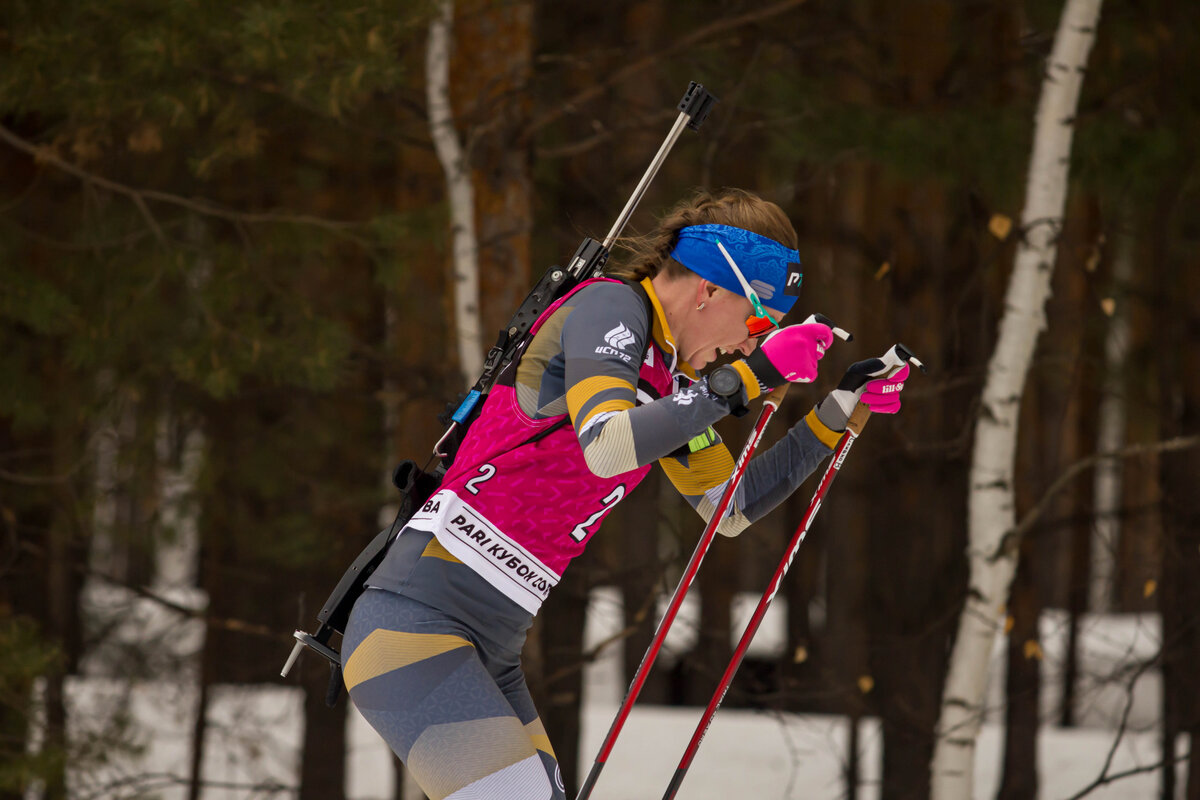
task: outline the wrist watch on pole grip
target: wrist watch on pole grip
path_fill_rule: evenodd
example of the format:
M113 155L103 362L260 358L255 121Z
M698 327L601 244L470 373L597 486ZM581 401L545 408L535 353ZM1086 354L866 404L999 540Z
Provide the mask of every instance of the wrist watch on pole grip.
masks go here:
M708 388L711 393L725 400L729 406L732 414L737 417L744 416L749 410L742 400L743 392L743 382L740 373L731 365L726 364L714 370L707 378Z

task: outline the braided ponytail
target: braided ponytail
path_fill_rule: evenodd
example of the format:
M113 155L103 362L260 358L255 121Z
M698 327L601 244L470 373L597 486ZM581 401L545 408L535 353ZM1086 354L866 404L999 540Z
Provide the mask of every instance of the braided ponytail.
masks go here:
M742 189L725 189L715 194L701 191L679 203L661 219L654 231L641 236L618 240L616 244L628 252L628 256L605 270L605 276L634 281L656 276L663 268L671 277L689 274L688 270L669 257L678 240L679 231L686 227L704 224L724 224L744 229L765 236L793 249L798 247L798 237L789 219L779 206Z

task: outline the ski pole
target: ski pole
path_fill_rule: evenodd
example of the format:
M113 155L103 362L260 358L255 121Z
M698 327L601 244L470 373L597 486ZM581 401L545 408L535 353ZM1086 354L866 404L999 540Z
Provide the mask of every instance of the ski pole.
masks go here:
M617 738L642 688L672 624L707 552L749 460L761 439L767 423L778 409L791 384L785 384L768 394L754 428L735 464L733 474L697 545L671 598L663 617L659 623L651 643L644 655L607 735L575 800L587 800L611 752Z
M713 539L720 522L735 492L750 458L760 442L767 423L778 409L791 384L785 384L771 391L764 400L762 410L753 430L735 464L734 471L694 551L659 623L651 643L643 657L618 711L576 799L585 800L589 797L652 666ZM821 314L813 314L804 320L805 324L816 322L827 325L841 340L851 341L854 335L836 326L828 317Z
M754 612L712 697L692 737L662 800L674 798L719 707L770 604L774 598L830 487L849 451L871 415L869 408L860 402L855 408L847 424L846 434L838 445L805 513ZM891 348L882 360L892 368L886 375L892 375L909 361L924 371L924 366L905 346L898 344Z

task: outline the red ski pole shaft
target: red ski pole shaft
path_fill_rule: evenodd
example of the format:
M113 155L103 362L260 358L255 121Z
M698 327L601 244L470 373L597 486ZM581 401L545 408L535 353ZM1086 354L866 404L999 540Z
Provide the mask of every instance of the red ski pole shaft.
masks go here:
M758 629L769 605L779 590L780 586L822 503L824 497L842 465L849 450L872 414L865 405L860 404L855 409L847 425L847 432L840 442L796 531L783 558L779 563L747 626L719 683L689 743L663 798L669 800L675 797L682 782L718 709L726 694L750 644Z
M758 420L737 461L729 482L696 547L675 590L618 711L576 799L585 800L589 797L656 659L671 626L713 540L720 522L732 499L733 495L751 457L761 439L768 421L778 409L790 386L786 384L772 391L765 399Z

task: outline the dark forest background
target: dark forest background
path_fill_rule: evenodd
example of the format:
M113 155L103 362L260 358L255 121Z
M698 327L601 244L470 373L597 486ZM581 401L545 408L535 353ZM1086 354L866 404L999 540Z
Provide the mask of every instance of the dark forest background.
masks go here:
M229 5L179 0L5 0L0 26L0 798L17 798L38 777L50 798L65 797L64 763L81 770L103 758L103 745L66 742L65 684L113 630L89 620L88 586L116 587L206 626L195 686L275 683L294 627L309 627L327 592L388 513L390 464L403 457L423 459L439 432L436 416L461 387L450 299L447 196L426 119L424 51L433 4L400 0L262 0ZM685 133L631 223L636 233L693 188L746 187L782 205L798 226L806 275L799 310L825 312L857 337L830 350L817 386L792 391L774 433L799 420L850 364L903 340L932 368L909 383L899 417L874 420L852 453L777 600L789 609L784 656L746 664L725 704L878 717L884 735L883 798L924 797L946 664L966 586L966 499L972 428L1013 259L1042 66L1062 9L1059 0L865 0L537 2L462 0L456 4L451 89L457 129L468 150L476 196L484 330L494 336L544 267L567 259L583 236L603 237L665 134L689 79L721 98L702 131ZM1052 481L1097 452L1104 398L1123 408L1118 445L1151 444L1200 431L1200 184L1200 7L1192 0L1106 0L1079 107L1068 204L1050 305L1021 410L1018 515L1035 507ZM1093 576L1094 470L1086 469L1052 501L1025 539L1009 609L1005 796L1033 796L1042 610L1063 609L1075 627L1088 610L1162 615L1162 647L1144 666L1164 675L1162 734L1200 733L1200 454L1195 448L1122 458L1112 574ZM626 607L625 668L631 676L652 634L651 598L672 587L702 523L656 473L609 520L541 613L526 652L529 676L570 786L588 766L576 763L585 608L591 588L618 586ZM700 573L701 635L689 659L655 672L640 702L704 704L730 654L730 602L737 591L760 592L811 495L811 484L739 539L718 541ZM324 708L326 668L311 657L297 671L306 695L300 799L343 797L345 706ZM195 525L194 583L207 603L162 590L162 557ZM136 651L106 661L131 682L173 665ZM27 749L34 695L45 707L47 738L36 756ZM1058 723L1071 725L1078 675L1068 660ZM748 421L726 420L719 429L735 451L749 432ZM1118 360L1106 355L1106 338L1120 319L1128 344ZM1200 796L1200 758L1191 755L1191 797ZM1162 769L1164 797L1184 790Z

